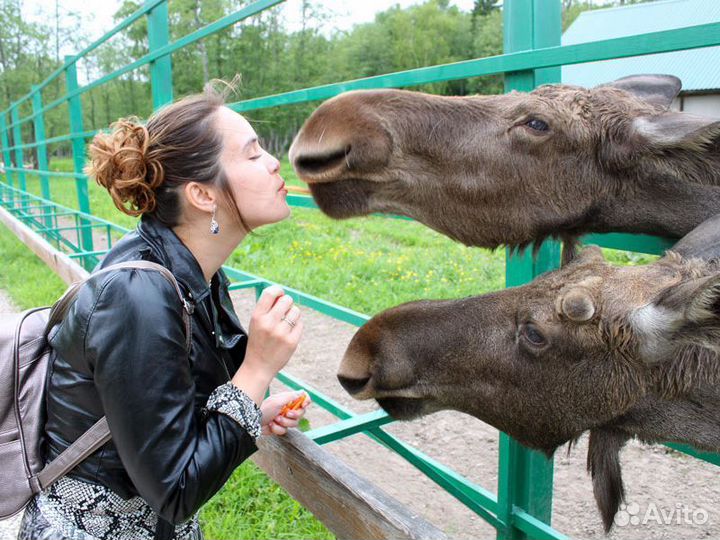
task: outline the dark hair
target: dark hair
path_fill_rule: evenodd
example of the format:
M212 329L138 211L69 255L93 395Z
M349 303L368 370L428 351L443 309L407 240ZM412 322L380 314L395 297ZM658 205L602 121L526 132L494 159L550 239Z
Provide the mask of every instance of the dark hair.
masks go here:
M225 103L226 92L219 92L212 83L205 86L203 93L186 97L154 113L144 125L135 117L121 119L111 125L111 132L97 134L89 146L90 164L86 170L99 184L107 189L118 209L131 216L150 214L169 227L179 224L182 209L180 195L184 185L191 181L218 186L224 198L224 203L246 230L250 230L241 216L219 159L223 144L222 135L215 126L216 113ZM226 87L232 89L232 83Z

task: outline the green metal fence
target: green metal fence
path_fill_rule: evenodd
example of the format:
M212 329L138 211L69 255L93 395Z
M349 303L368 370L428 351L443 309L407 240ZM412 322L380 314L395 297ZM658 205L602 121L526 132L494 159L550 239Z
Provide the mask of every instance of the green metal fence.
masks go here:
M19 100L10 104L0 115L0 138L6 181L0 184L0 204L59 248L68 251L90 269L127 230L92 215L88 193L88 178L84 175L85 141L97 132L83 129L82 95L126 73L149 64L154 109L172 101L172 53L195 42L276 5L284 0L259 0L177 40L169 42L168 0L147 0L141 8L76 55L66 57L63 65ZM561 0L504 0L504 55L496 56L342 82L241 101L229 106L239 112L326 99L350 89L400 87L500 73L506 73L506 90L530 90L540 84L560 82L560 65L720 45L720 23L710 24L577 45L561 47ZM307 390L316 403L340 419L335 423L306 433L320 445L361 432L395 452L497 529L497 538L565 538L550 525L552 499L553 463L542 455L525 448L501 433L497 494L484 489L383 430L382 426L393 420L381 411L358 415L284 372L277 378L292 388ZM77 82L76 63L103 43L145 16L148 20L149 54L81 87ZM560 245L549 240L540 247L537 257L507 253L507 286L529 282L538 274L559 266ZM604 246L659 255L672 244L671 240L639 235L610 234L590 236L584 240ZM299 303L359 327L370 317L287 287ZM74 172L55 172L48 170L47 145L68 141L72 144ZM67 102L70 134L45 139L44 114ZM79 210L70 209L52 201L52 178L75 180ZM224 267L233 282L230 289L255 288L257 294L272 282L239 269ZM65 77L66 95L44 106L41 93L52 81ZM26 173L40 174L42 197L27 192ZM720 457L677 445L669 446L720 466ZM24 150L37 147L38 170L24 167ZM290 194L287 201L296 207L317 208L311 198ZM23 144L20 127L32 120L36 140ZM102 231L105 244L101 249L93 245L94 232ZM32 113L22 118L18 112L23 104L32 106Z

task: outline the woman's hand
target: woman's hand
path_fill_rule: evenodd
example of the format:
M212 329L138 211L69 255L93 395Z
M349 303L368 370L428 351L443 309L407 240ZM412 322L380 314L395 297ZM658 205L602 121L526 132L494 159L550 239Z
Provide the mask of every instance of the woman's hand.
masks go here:
M288 429L296 427L305 414L307 408L311 401L310 397L303 392L283 392L272 395L263 401L261 406L262 418L262 431L263 435L282 435L286 434ZM280 414L282 407L303 395L305 394L305 400L300 408L288 411L283 415Z
M287 363L294 352L297 346L303 331L303 324L300 310L295 306L291 297L285 294L281 287L275 285L265 289L259 299L251 317L247 347L245 357L241 366L233 377L233 383L247 394L257 403L261 402L267 388L274 377Z
M273 376L285 366L294 352L302 335L303 325L300 311L294 304L293 299L289 296L278 286L271 286L264 290L251 317L248 343L245 361L254 363L265 368Z

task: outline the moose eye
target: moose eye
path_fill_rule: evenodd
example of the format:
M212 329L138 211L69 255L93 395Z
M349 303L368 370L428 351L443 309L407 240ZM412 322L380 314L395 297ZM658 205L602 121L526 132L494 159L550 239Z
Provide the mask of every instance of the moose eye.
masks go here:
M531 119L524 123L528 127L535 131L540 132L545 132L549 131L549 127L547 123L541 120L537 119Z
M547 342L545 338L535 325L531 324L524 324L521 329L521 333L524 338L532 345L536 347L540 347L544 346Z

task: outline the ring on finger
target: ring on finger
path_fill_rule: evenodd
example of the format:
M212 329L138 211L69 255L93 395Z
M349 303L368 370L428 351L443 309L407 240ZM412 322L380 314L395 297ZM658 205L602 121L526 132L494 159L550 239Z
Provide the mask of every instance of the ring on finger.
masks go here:
M283 321L287 323L291 327L295 327L297 323L296 322L289 319L285 316L284 315L281 319L281 321Z

